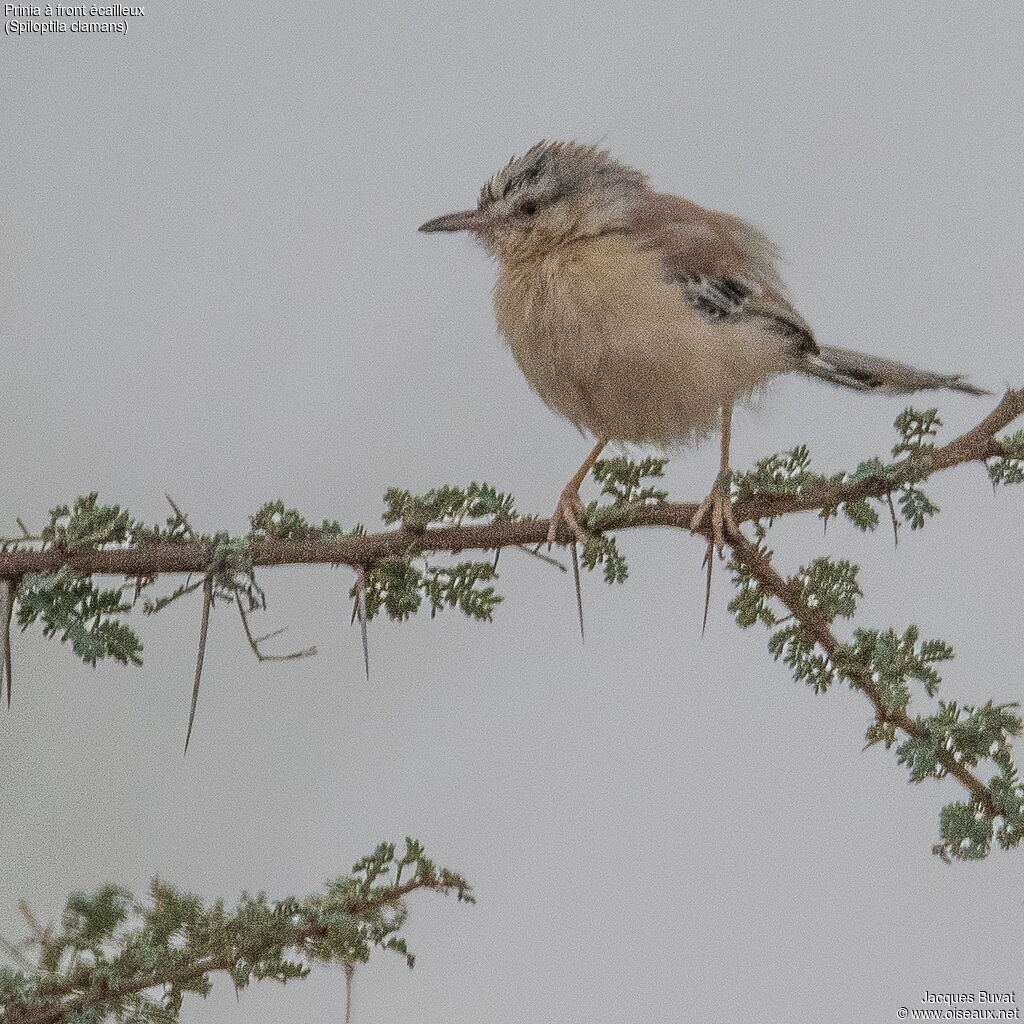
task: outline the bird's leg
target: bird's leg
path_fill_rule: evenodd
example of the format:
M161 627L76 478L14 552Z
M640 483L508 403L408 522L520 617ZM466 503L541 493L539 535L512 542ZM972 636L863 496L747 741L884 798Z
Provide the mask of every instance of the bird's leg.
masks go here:
M586 543L586 534L578 523L585 509L579 496L579 489L583 481L592 469L600 454L608 442L608 438L601 438L595 446L583 464L564 489L554 513L551 518L547 539L549 545L555 541L559 522L564 521L581 543Z
M710 511L711 523L711 537L709 541L709 559L712 545L722 557L726 538L739 532L732 513L732 503L730 493L730 457L732 401L722 406L722 428L720 472L711 492L699 506L691 521L691 532L697 532Z

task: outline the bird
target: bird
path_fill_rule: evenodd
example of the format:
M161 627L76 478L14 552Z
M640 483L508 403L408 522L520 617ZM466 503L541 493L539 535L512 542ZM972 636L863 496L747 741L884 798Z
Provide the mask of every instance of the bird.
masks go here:
M651 188L647 174L612 157L607 149L579 142L541 140L485 182L475 208L439 216L419 226L421 232L469 232L496 260L500 268L493 296L497 326L532 388L547 405L596 439L593 449L563 490L549 525L549 546L564 522L576 539L585 542L585 512L578 490L607 444L617 442L668 449L698 442L717 429L721 434L720 470L714 485L689 522L691 530L708 535L708 559L714 549L722 558L727 538L738 534L730 493L730 453L733 407L759 392L773 376L795 371L847 389L899 393L944 388L973 395L988 394L956 374L935 373L877 356L819 343L810 325L795 307L777 268L781 252L761 229L742 219Z

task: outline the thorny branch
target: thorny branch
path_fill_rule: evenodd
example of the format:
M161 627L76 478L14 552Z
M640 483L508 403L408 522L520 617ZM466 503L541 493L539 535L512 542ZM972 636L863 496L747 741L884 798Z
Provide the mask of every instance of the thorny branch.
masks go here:
M545 544L551 520L538 518L486 525L466 525L421 529L407 525L380 533L324 539L254 541L250 549L253 567L310 564L346 565L356 569L385 559L434 552L458 553L470 550L496 550L509 547ZM60 549L0 551L0 578L10 579L31 573L52 573L66 566L83 575L114 575L134 578L169 573L203 573L209 568L209 545L189 542L136 548L87 549L80 551ZM892 481L881 477L869 477L817 489L804 495L760 495L737 502L733 512L736 524L836 506L867 498L884 498L892 489ZM982 422L950 443L932 451L929 475L966 463L999 457L1004 451L994 435L1024 412L1024 388L1008 391L997 407ZM698 503L668 501L636 508L618 517L613 511L600 523L603 532L649 526L664 526L688 530Z
M228 949L221 953L214 953L186 963L131 974L123 980L112 983L100 974L84 989L78 978L46 983L44 1005L15 1010L3 1019L11 1024L62 1024L90 1011L104 1010L123 1004L127 998L154 988L173 986L184 989L194 985L213 972L233 972L238 958L236 951ZM399 874L393 885L380 888L363 897L353 896L345 901L344 916L372 923L383 907L401 907L406 897L417 890L426 889L443 895L454 889L460 901L475 902L470 888L463 878L445 869L437 869L425 860L414 877L402 883ZM313 944L330 938L331 930L327 924L308 923L296 926L288 937L287 946L301 952ZM347 969L347 991L351 995L351 971ZM346 960L342 965L351 969L351 964ZM404 950L403 943L393 948Z
M53 1005L13 1017L9 1024L58 1024L93 1006L114 1003L128 996L160 986L173 985L181 986L196 981L213 972L230 971L234 965L234 959L229 953L202 959L177 970L166 970L140 974L117 986L104 986L77 994L70 984L63 990L55 988L47 994L55 998L66 997L57 1005ZM426 884L418 879L413 879L390 892L382 902L395 902ZM327 934L326 928L309 927L295 932L292 943L298 947L307 941ZM363 907L354 906L348 913L358 918L373 908L368 905Z
M42 616L39 591L22 596L21 579L59 573L68 595L88 607L98 626L104 614L127 610L116 591L95 591L83 598L72 584L95 575L118 575L136 581L136 593L163 573L201 573L200 583L187 583L146 608L151 612L202 585L204 600L186 749L194 721L211 607L217 597L228 597L237 605L250 646L264 660L246 614L266 605L252 570L257 567L305 564L347 565L356 571L352 616L360 622L365 666L369 673L366 621L384 607L392 618L408 618L426 596L433 610L452 605L485 620L500 599L488 585L496 567L478 562L413 570L410 560L433 552L496 551L512 546L526 550L546 543L551 520L519 518L510 497L474 483L468 491L445 487L421 497L390 490L385 522L402 524L377 534L346 533L335 523L313 528L296 512L273 502L253 518L253 532L248 537L199 537L176 505L167 532L130 533L128 515L115 506L96 507L94 494L85 504L95 515L90 520L60 519L69 509L54 510L51 524L42 535L0 540L0 660L9 698L11 684L9 622L14 601L34 603L31 616ZM760 537L765 523L793 513L817 510L826 521L841 508L862 528L872 528L869 498L887 503L896 524L892 495L898 492L902 513L914 526L937 510L916 485L936 473L966 463L995 461L988 469L994 483L1024 480L1023 432L1001 440L995 435L1024 412L1024 388L1008 391L994 410L973 428L943 447L931 447L937 416L908 410L896 423L905 438L892 452L905 456L890 465L872 459L854 473L825 478L807 471L807 449L796 450L779 478L777 456L766 460L740 483L732 516L737 524L754 523ZM781 602L835 669L874 704L877 727L888 743L896 729L907 735L909 744L928 745L935 739L924 718L916 721L886 698L866 664L850 658L824 614L805 599L798 581L782 578L766 555L739 531L727 538L735 561L770 596ZM619 461L627 467L594 471L613 503L590 506L583 564L590 569L603 562L606 580L620 583L627 573L610 533L642 526L662 526L688 530L698 505L666 501L665 493L637 482L645 476L660 476L662 468ZM1002 779L987 786L962 758L963 752L940 744L930 766L958 780L972 796L974 811L1006 820L999 841L1015 846L1024 830L1024 793L1007 750L1000 752ZM141 644L125 626L123 634L113 634L118 660L139 662ZM95 664L96 648L79 632L75 652ZM1019 731L1020 720L1011 713L997 728L1002 739ZM578 560L574 543L572 552L578 607L580 603ZM465 517L490 518L484 525L465 525ZM576 540L563 530L557 539L566 544ZM985 712L998 717L1012 704ZM59 628L52 617L47 626L51 635ZM710 522L697 532L710 537Z
M833 666L872 701L877 723L890 723L908 735L925 740L930 738L928 730L915 722L903 711L889 710L870 674L859 665L843 657L841 643L820 612L802 599L800 588L796 581L784 579L748 539L741 535L729 539L735 561L745 566L766 592L781 601L827 655ZM945 748L940 748L936 756L947 773L957 779L984 807L989 816L994 817L999 813L988 787Z

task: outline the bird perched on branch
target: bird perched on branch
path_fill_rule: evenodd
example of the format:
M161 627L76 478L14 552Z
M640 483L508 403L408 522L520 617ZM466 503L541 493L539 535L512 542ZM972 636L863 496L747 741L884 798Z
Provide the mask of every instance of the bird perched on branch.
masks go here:
M721 554L727 535L736 531L728 487L732 406L778 374L794 370L853 390L901 393L942 387L975 395L986 393L954 375L929 372L882 358L818 344L809 325L791 303L775 265L779 252L764 232L740 219L652 189L645 174L611 158L607 152L578 142L541 142L511 161L482 188L476 208L439 217L420 226L422 232L470 231L500 261L500 274L494 294L497 323L530 384L549 406L597 438L596 446L564 489L551 521L548 539L553 541L562 520L583 541L583 508L578 489L609 440L667 447L721 429L721 471L713 489L692 518L691 529L705 532Z

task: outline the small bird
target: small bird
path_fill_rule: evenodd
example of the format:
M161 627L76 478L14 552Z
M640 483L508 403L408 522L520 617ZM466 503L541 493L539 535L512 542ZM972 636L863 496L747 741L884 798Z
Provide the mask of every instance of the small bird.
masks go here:
M691 520L691 530L709 530L709 542L721 555L728 535L737 533L729 492L731 420L734 403L752 395L773 376L794 370L853 390L903 393L942 387L975 395L987 393L954 374L936 373L838 347L819 345L810 326L792 304L776 267L779 251L762 231L743 220L652 189L645 174L612 158L606 150L576 142L542 141L508 164L482 187L476 208L438 217L420 226L420 232L471 232L501 264L494 295L497 324L530 384L548 405L598 441L565 488L550 523L549 543L563 521L580 540L585 540L579 487L607 444L614 441L666 447L698 440L717 427L721 430L721 475Z

